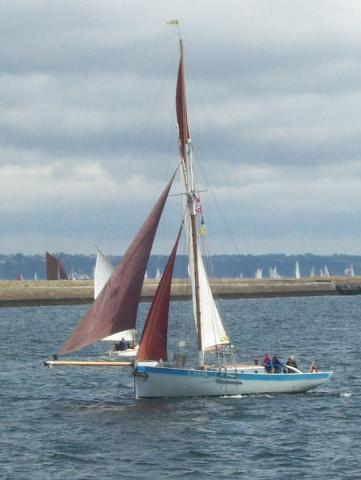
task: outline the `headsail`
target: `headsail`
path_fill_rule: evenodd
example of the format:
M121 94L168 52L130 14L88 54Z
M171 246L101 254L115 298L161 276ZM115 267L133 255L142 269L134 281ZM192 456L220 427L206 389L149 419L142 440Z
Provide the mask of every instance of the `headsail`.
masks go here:
M203 352L215 349L223 345L228 345L230 342L225 330L213 296L199 246L197 258L198 264L199 288L200 312L201 333L202 341L202 350ZM193 293L195 289L195 283L192 279L194 276L192 248L189 248L190 258L190 273ZM196 315L195 310L193 315Z
M112 274L114 269L112 265L106 256L102 252L98 247L96 247L97 251L96 263L94 271L94 299L96 299Z
M173 272L177 249L181 232L180 228L177 238L155 294L146 320L137 355L137 361L153 360L158 361L160 360L167 361L167 338L168 324L169 306L171 290L171 285Z
M65 354L79 349L116 332L133 329L135 325L139 301L145 272L151 249L159 222L174 176L174 174L153 209L112 274L109 280L83 319L73 333L60 350L59 354Z

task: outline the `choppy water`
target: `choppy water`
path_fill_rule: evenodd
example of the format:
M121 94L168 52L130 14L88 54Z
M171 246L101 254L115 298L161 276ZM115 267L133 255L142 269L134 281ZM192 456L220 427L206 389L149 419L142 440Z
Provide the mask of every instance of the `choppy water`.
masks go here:
M0 475L1 479L203 479L216 478L291 479L361 478L360 365L360 297L331 297L235 300L222 302L227 329L239 351L253 356L267 352L293 353L305 368L314 358L322 368L335 370L333 380L315 391L300 395L249 396L237 398L161 399L134 401L132 379L125 370L117 369L45 369L41 361L59 347L87 307L80 306L0 309L1 348L0 353ZM88 355L103 352L104 346L98 345L87 350ZM187 309L184 302L180 308L180 318Z

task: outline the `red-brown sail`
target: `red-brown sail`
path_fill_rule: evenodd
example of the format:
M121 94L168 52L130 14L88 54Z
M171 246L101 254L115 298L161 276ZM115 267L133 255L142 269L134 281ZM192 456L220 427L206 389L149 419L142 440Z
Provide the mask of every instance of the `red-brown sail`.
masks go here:
M54 256L47 252L46 253L46 272L47 280L59 280L59 266L58 259Z
M178 71L177 83L176 92L176 107L177 121L179 133L180 149L181 156L184 162L186 162L186 146L190 137L188 122L186 99L185 79L183 59L183 47L181 43L181 53Z
M156 204L119 263L114 270L110 278L86 315L58 353L65 354L79 349L117 332L135 328L135 324L140 296L146 268L155 235L164 206L174 178L174 174Z
M137 355L137 361L153 360L156 361L162 360L167 361L167 341L168 321L171 286L173 272L177 249L181 231L180 229L176 241L155 294L146 320Z
M62 280L68 280L68 275L66 274L63 261L62 262L59 258L58 263L59 278Z

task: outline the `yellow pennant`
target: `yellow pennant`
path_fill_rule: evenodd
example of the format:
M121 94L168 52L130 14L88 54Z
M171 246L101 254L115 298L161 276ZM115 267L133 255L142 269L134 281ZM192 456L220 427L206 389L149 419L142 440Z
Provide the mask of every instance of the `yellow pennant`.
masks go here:
M174 19L172 20L170 20L166 22L167 24L172 25L179 25L179 24L178 20Z

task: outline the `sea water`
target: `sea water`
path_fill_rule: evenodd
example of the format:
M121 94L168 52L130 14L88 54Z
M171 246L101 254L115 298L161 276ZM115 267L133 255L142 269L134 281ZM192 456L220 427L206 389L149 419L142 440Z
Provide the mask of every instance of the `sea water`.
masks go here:
M234 351L241 359L261 357L266 353L295 356L300 366L306 368L314 360L321 369L335 371L332 380L315 390L304 394L174 399L135 400L133 394L133 380L128 370L119 368L43 368L42 361L60 347L86 310L86 306L7 308L0 311L0 479L167 479L251 478L256 479L361 479L360 362L360 321L361 297L327 297L257 299L220 301L225 325L234 345ZM191 332L189 302L177 302L170 314L178 319L169 326L175 330ZM100 342L73 357L97 358L108 348ZM148 306L142 303L139 316L143 319ZM176 342L170 331L170 344Z

